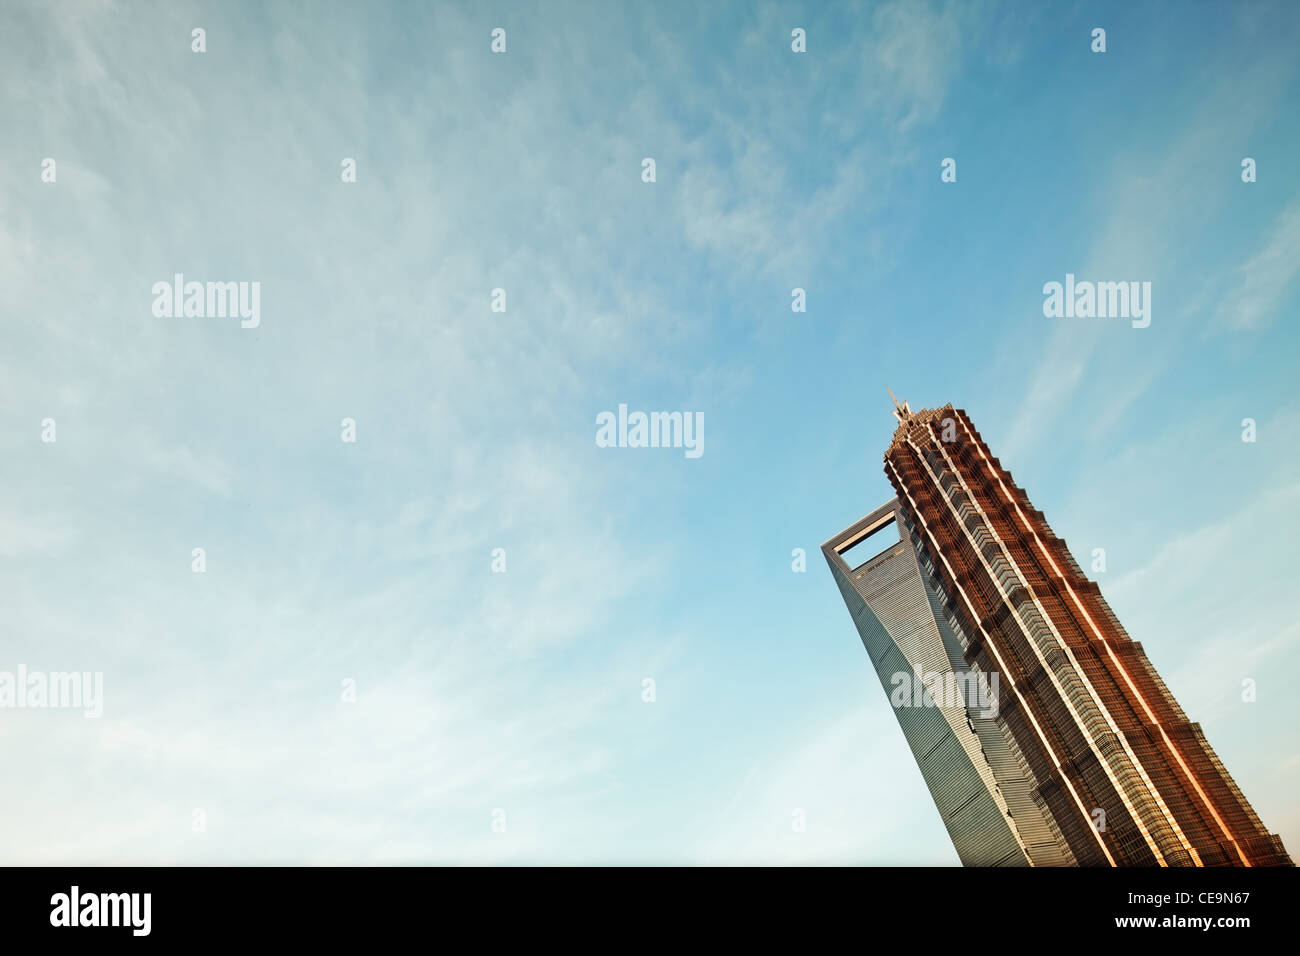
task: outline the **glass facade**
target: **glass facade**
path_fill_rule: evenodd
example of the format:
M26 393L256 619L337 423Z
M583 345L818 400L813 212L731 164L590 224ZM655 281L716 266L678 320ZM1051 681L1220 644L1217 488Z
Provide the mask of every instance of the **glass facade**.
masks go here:
M888 503L822 547L861 638L893 707L901 728L962 862L966 865L1063 865L1073 862L1033 801L1015 759L991 715L998 706L996 693L969 692L978 685L978 673L963 661L959 641L940 612L942 596L931 588L922 569L929 564L896 502ZM960 677L951 686L969 689L961 694L945 693L950 687L927 689L921 681L928 674ZM898 532L861 540L864 532L883 523L896 525ZM878 539L883 551L871 548Z

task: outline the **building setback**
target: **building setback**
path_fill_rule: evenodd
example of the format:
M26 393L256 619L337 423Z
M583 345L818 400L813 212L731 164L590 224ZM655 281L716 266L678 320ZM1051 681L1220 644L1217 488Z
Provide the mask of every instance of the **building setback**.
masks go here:
M1189 721L1136 642L1130 639L1093 582L1086 579L1065 546L990 451L964 411L949 406L916 412L896 402L897 429L885 457L885 471L898 497L823 545L824 554L887 694L901 686L900 674L927 674L978 675L996 691L996 707L929 693L894 710L963 864L971 865L1229 866L1292 865L1280 839L1267 831L1195 724ZM899 532L882 551L874 542L890 526ZM863 563L853 557L863 549L873 557Z

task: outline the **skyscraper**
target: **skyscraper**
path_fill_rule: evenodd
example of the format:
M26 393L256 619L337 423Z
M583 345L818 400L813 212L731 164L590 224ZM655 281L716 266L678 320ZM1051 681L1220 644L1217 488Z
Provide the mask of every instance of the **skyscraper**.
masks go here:
M1188 720L1136 642L1130 639L1101 595L982 439L964 412L951 406L916 412L896 401L897 430L883 460L897 497L822 546L825 556L962 861L969 865L1291 865L1279 837L1267 831L1195 724ZM893 526L899 533L882 546L880 536Z

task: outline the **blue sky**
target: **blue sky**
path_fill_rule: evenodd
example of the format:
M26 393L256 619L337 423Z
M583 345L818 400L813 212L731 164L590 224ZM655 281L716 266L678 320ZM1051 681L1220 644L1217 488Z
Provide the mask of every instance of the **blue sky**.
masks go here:
M1292 4L629 4L69 3L6 3L0 15L0 668L103 671L104 716L60 710L0 711L0 853L6 862L958 862L818 549L820 543L890 497L880 461L893 427L885 385L916 406L962 406L1086 569L1103 546L1102 590L1271 829L1300 849L1300 710L1285 680L1300 664L1292 596L1300 499L1296 315L1300 265L1300 15ZM1152 281L1152 321L1044 318L1042 286L1065 277ZM261 282L261 323L153 316L151 286L179 272L192 279ZM705 453L595 446L595 418L618 407L703 412ZM942 158L957 159L957 183L940 182ZM490 52L492 28L507 30L507 53ZM1107 52L1090 52L1092 28L1107 29ZM1241 182L1242 157L1257 160L1258 182ZM807 290L807 313L790 311L792 288ZM507 312L489 310L492 289L507 289ZM790 51L793 28L807 30L807 53ZM341 419L357 421L357 442L340 441ZM356 158L357 182L340 181L343 158ZM192 28L206 29L207 52L191 52ZM1244 678L1258 680L1257 702L1240 701ZM1258 421L1258 441L1240 441L1245 417ZM792 549L807 551L807 573L791 571Z

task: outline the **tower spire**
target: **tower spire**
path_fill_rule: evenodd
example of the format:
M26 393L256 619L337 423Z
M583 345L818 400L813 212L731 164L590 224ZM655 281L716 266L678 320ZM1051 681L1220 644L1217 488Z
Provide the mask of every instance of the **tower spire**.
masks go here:
M900 402L896 397L889 386L885 386L894 404L893 414L900 423L912 414L910 407L906 401Z

